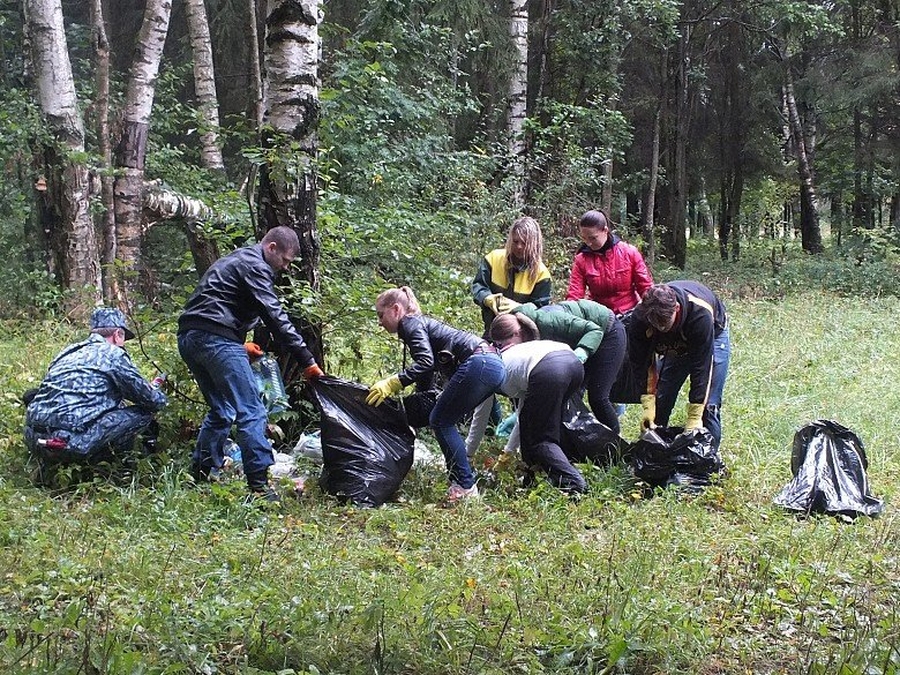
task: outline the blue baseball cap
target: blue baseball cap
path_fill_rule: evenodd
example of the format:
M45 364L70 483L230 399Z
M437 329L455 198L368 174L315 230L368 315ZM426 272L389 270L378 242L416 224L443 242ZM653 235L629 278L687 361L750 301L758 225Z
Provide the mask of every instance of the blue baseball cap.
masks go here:
M91 316L90 323L91 330L99 328L118 328L123 330L125 335L125 339L130 340L136 336L126 325L126 320L125 316L120 310L115 308L102 307L94 310Z

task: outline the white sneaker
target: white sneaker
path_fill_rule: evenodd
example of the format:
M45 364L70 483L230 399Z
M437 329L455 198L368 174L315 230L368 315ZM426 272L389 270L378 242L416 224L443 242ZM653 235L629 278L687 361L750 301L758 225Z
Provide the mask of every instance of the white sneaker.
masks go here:
M473 484L470 488L466 489L455 483L451 483L447 493L447 502L453 504L466 499L479 498L479 493L477 488L477 484Z

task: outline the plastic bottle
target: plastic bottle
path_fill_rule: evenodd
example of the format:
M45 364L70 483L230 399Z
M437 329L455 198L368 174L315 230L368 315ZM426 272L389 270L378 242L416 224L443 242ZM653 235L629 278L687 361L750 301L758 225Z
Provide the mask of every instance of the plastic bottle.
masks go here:
M223 450L225 456L231 458L234 464L242 464L242 456L241 449L235 441L230 438L226 440Z
M263 356L252 365L257 370L261 392L269 414L286 411L285 403L288 399L278 363L272 356Z

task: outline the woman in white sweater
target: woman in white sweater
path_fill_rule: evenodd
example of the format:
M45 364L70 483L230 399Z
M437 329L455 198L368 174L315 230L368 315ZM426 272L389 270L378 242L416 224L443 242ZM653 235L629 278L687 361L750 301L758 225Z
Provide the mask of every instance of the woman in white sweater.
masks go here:
M539 331L533 321L522 313L500 315L491 323L491 338L500 349L507 375L500 391L515 400L516 398L522 460L530 466L545 471L551 484L568 493L585 493L587 488L585 478L569 461L560 447L564 406L567 400L580 390L584 374L582 364L570 347L564 343L539 339Z

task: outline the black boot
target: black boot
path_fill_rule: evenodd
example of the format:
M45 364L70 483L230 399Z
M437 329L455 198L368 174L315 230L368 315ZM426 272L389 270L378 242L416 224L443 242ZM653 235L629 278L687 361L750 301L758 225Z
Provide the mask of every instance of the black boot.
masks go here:
M268 485L268 470L263 470L251 473L246 473L246 477L248 488L252 494L269 502L276 503L281 501L276 491Z

